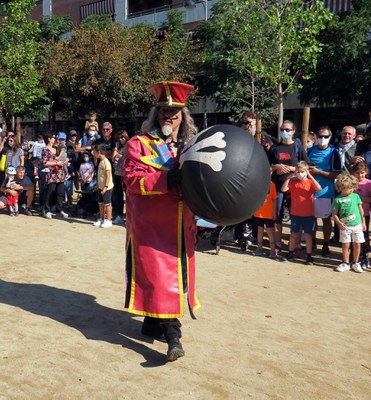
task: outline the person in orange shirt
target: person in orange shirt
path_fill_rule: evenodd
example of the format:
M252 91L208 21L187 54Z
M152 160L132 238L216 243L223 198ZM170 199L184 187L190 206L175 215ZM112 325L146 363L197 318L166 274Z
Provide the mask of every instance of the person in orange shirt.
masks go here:
M276 217L277 203L277 195L276 188L273 182L271 180L269 192L263 205L255 212L254 216L254 220L257 227L257 247L254 254L260 256L264 255L263 244L264 226L268 235L270 244L270 249L269 258L275 259L277 256L275 250L274 223Z
M300 161L297 165L295 173L289 175L283 184L281 191L284 192L290 191L291 195L291 208L290 212L291 216L291 230L289 244L289 250L284 258L288 260L295 257L294 250L295 246L299 241L303 229L306 243L306 265L313 265L312 250L312 237L314 225L314 192L318 192L322 190L321 186L313 177L310 173L308 164L304 161Z

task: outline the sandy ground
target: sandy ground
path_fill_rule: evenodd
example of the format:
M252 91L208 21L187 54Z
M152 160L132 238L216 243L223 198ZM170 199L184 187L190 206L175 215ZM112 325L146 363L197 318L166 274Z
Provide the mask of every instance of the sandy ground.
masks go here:
M166 344L146 339L140 333L141 318L130 315L124 311L124 226L106 230L92 227L91 221L71 219L50 221L39 217L10 218L2 212L0 216L1 241L0 246L0 399L258 399L371 399L371 272L357 274L353 272L335 273L332 267L338 264L339 254L330 259L316 259L319 265L310 267L302 263L278 262L240 252L236 247L224 245L217 256L208 242L203 242L197 254L197 293L202 305L195 322L187 315L183 320L183 343L187 356L171 364L165 361Z

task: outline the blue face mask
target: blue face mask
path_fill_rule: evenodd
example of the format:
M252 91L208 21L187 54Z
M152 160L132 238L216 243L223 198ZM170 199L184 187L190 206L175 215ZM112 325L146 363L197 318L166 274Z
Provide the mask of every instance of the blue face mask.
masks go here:
M282 140L286 140L291 138L291 131L284 130L280 130L280 136Z

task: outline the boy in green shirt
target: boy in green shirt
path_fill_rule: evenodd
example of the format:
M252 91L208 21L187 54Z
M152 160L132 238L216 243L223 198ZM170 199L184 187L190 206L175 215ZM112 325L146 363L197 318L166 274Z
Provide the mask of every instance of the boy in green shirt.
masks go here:
M339 240L342 244L342 251L343 263L336 268L336 271L341 272L350 270L349 259L349 251L350 243L353 243L353 260L352 269L360 274L363 270L359 263L361 244L364 240L363 230L366 229L364 216L362 206L362 201L358 194L353 192L358 188L358 181L354 176L343 173L338 176L336 183L336 190L341 193L335 199L333 205L333 218L339 227L340 233L340 238Z

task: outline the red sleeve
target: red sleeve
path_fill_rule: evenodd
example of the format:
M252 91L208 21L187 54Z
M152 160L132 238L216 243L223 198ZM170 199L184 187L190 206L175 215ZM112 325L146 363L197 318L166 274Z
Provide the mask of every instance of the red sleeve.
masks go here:
M135 194L148 195L159 195L168 192L167 187L167 171L156 170L154 167L144 164L140 158L146 155L142 143L135 137L126 144L125 156L123 164L124 175L123 179L127 191Z

